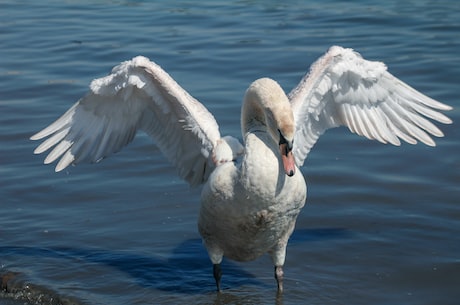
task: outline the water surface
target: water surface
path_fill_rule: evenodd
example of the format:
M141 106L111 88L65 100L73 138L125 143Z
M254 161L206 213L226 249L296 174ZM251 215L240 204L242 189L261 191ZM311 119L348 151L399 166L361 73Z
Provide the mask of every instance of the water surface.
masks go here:
M1 294L0 301L25 303L25 284L35 285L38 295L56 296L66 303L104 304L458 304L460 281L460 163L458 82L460 71L460 7L456 1L306 1L179 1L153 3L146 1L6 1L0 3L0 225L0 273L16 272L18 292ZM200 189L192 189L175 175L175 171L148 138L141 134L123 151L98 164L83 164L55 174L52 166L42 166L43 156L32 155L35 144L27 139L60 115L84 94L90 81L107 73L119 62L141 54L157 62L213 113L220 124L222 133L240 137L239 124L240 103L247 85L258 77L273 77L288 91L295 86L314 60L335 44L354 48L369 59L384 61L393 74L429 96L455 107L449 114L455 124L441 127L447 137L438 140L436 149L421 145L393 147L365 140L342 129L331 130L318 141L302 170L310 187L307 204L300 216L289 246L285 268L286 292L281 300L276 297L271 260L266 256L249 263L224 262L223 295L215 294L210 261L202 246L196 226ZM30 304L40 304L39 297L32 297Z

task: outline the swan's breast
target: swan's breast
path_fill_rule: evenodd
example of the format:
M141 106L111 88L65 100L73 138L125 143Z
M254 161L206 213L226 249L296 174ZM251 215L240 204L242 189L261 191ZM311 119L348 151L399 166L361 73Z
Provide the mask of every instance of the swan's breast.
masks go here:
M245 149L245 155L241 163L237 164L230 162L217 167L210 177L202 192L202 202L198 223L200 232L207 245L216 245L223 250L227 257L241 261L254 259L273 248L279 240L288 238L306 198L306 185L300 170L293 177L288 177L284 172L275 151L266 146L259 137L248 137Z

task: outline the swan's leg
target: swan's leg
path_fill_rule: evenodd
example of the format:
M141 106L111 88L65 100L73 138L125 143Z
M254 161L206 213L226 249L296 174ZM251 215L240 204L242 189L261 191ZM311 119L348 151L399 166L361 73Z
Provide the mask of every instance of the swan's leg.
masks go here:
M221 268L221 264L219 263L217 264L213 264L213 274L216 284L217 291L220 292L221 290L220 284L221 280L222 273Z
M286 248L286 244L285 243L281 244L280 244L270 253L272 257L273 262L275 266L274 271L274 275L277 282L278 290L278 294L281 294L283 291L283 283L284 275L283 268L285 260Z
M286 252L287 244L287 238L285 239L281 239L275 247L269 252L272 258L275 267L274 270L274 275L277 282L278 290L278 294L284 293L283 292L283 283L284 275L283 268L285 261Z
M283 279L284 277L283 266L275 266L275 278L277 282L278 289L278 293L280 294L283 293Z
M215 280L217 291L220 292L221 290L221 276L222 278L221 264L223 257L224 252L223 251L217 244L205 240L205 245L207 249L210 259L213 264L213 275Z

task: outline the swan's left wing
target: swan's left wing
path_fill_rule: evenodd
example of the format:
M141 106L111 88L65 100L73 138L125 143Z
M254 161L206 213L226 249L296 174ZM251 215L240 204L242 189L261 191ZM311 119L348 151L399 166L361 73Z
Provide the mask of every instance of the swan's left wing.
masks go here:
M350 49L334 46L323 56L316 61L298 85L291 91L289 95L296 122L296 132L294 140L294 153L297 165L302 165L309 152L321 134L332 127L345 126L353 132L368 138L395 145L400 145L399 138L413 145L419 141L431 146L436 146L429 134L439 137L443 136L442 132L426 118L447 124L451 123L450 119L437 110L450 110L451 107L436 101L422 94L389 73L384 63L368 61L364 59L356 52Z
M132 141L137 130L142 130L152 137L162 152L177 168L180 176L192 185L198 185L206 180L213 166L211 155L220 135L217 123L211 113L181 87L160 67L146 58L140 56L116 66L108 76L94 80L91 84L89 92L54 123L31 137L32 140L47 139L33 151L38 154L54 147L45 159L46 164L59 159L55 171L61 171L69 165L85 161L95 162L119 150Z

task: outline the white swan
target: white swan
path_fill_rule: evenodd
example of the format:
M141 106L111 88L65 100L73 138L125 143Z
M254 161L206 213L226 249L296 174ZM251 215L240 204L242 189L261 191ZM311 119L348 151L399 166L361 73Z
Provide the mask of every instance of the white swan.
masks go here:
M180 176L192 185L205 183L202 193L198 227L214 267L214 277L219 291L221 274L220 265L223 256L240 261L252 260L268 252L273 260L279 293L283 290L283 271L287 242L294 228L296 219L306 200L306 186L303 176L295 173L320 135L330 128L344 125L354 133L385 143L400 145L399 138L414 145L418 140L428 145L436 145L428 134L442 138L443 133L424 117L446 124L452 123L450 119L438 111L452 109L420 93L390 74L383 63L368 61L352 50L334 46L313 64L309 72L287 96L275 81L264 77L252 83L246 93L242 109L241 123L244 147L234 138L220 136L217 123L207 109L179 86L164 70L144 57L136 57L115 67L109 76L92 81L89 92L55 122L30 138L36 140L48 137L34 152L39 154L55 146L43 162L47 164L60 158L55 171L61 171L69 165L85 161L97 161L119 150L132 140L137 130L142 130L151 136L164 154L176 167Z

